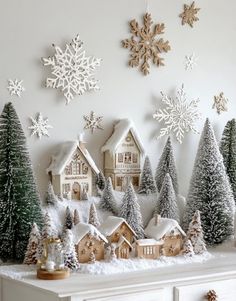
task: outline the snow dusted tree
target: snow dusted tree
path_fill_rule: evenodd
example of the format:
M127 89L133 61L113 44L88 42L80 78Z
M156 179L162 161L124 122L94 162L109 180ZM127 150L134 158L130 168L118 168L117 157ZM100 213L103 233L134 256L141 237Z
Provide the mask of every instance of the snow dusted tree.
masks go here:
M149 194L156 193L157 189L156 188L155 183L152 172L151 165L148 155L147 157L146 155L143 168L141 176L141 182L138 191L139 194Z
M201 224L201 218L199 210L197 210L193 216L192 221L190 222L187 234L187 238L191 241L193 248L194 253L197 254L201 254L205 252L206 250L206 245L204 239L203 230Z
M105 187L106 181L105 177L102 171L100 170L98 174L96 175L96 179L95 183L97 188L101 191L103 191Z
M68 205L66 208L65 214L64 229L64 230L68 229L72 229L73 225L73 221L71 211Z
M64 262L65 266L74 271L77 271L79 268L80 267L77 256L73 240L73 235L71 230L70 229L66 229L63 238L62 242L64 254Z
M52 185L50 181L48 183L47 193L46 191L45 200L45 204L51 206L57 206L58 202L58 199L54 192L53 186Z
M56 236L55 235L55 231L54 231L51 218L48 212L46 212L44 216L44 223L42 229L42 240L44 240L48 238Z
M117 258L115 251L115 245L113 244L111 244L110 255L110 261L112 261Z
M223 162L215 137L213 129L208 119L207 119L202 133L195 162L188 195L184 217L184 228L187 229L188 225L191 220L194 213L198 210L201 212L201 219L205 241L209 244L217 244L222 242L233 235L234 223L234 213L235 207L234 200L230 185Z
M142 216L140 211L140 207L138 203L137 197L134 190L132 183L130 182L124 194L124 196L122 200L122 204L120 210L120 217L124 218L134 231L136 234L138 239L140 239L144 238L144 234Z
M35 182L32 168L26 144L26 139L18 117L12 103L6 103L0 117L0 204L0 257L3 261L10 260L23 261L28 242L29 237L33 223L36 222L39 227L41 227L43 218L40 201Z
M97 228L101 225L100 224L97 214L96 208L93 202L90 207L89 215L89 219L88 223L93 225L93 226Z
M170 173L167 173L163 181L163 183L158 200L157 209L158 215L159 213L161 217L174 219L179 222L179 212L176 200L176 197L171 178L169 174Z
M110 177L108 177L107 181L106 179L106 184L100 201L99 208L103 210L109 211L116 215L117 213L117 207L115 198L113 193L113 189L112 182Z
M33 223L28 242L27 248L24 259L23 263L26 264L35 264L37 263L37 259L38 249L41 239L41 235L37 225L36 223Z
M191 257L194 255L193 244L192 246L191 240L187 239L186 238L183 244L183 247L182 254L186 256Z
M88 193L86 189L84 187L81 194L81 200L88 200Z
M159 192L160 192L164 178L167 172L168 173L169 173L172 180L172 183L176 194L178 194L178 184L177 171L175 162L173 149L170 137L168 137L167 141L164 148L157 167L155 177L156 184L158 191Z
M220 145L220 150L223 157L223 161L226 169L234 196L235 204L236 202L236 119L231 119L233 120L228 121L224 129Z
M79 213L77 209L74 209L73 221L74 225L78 225L76 224L80 223L80 218Z
M96 259L94 252L93 251L90 253L89 260L90 265L91 264L95 263Z

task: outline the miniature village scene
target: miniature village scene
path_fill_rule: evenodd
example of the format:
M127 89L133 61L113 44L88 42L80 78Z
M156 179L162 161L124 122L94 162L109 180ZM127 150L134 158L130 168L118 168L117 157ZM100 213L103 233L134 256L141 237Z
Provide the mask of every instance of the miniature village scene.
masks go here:
M234 213L235 207L233 190L227 170L224 164L228 163L223 157L227 159L229 140L236 138L228 135L229 123L225 128L219 149L210 121L206 120L201 137L187 199L179 194L178 178L171 138L167 138L154 174L149 158L132 121L123 118L117 122L111 135L100 151L104 156L104 170L99 170L86 147L84 136L80 135L78 141L64 142L53 155L46 171L48 178L48 187L41 205L38 201L29 160L24 151L22 155L22 176L27 174L26 183L31 190L31 204L20 189L18 197L22 197L23 207L19 207L22 213L22 228L17 229L10 225L1 244L1 262L21 262L26 266L35 266L38 278L49 280L67 278L71 272L77 273L107 274L162 267L173 264L183 264L208 260L213 255L206 250L234 239ZM20 138L14 142L14 151L25 139L15 111L12 105L8 104L4 116L6 124L10 124L13 116L16 123L12 129L13 134ZM3 149L12 147L1 136ZM13 157L12 166L19 169L19 163L15 162ZM21 233L22 229L28 229L28 237ZM12 178L12 182L17 186L20 180ZM236 129L235 119L229 124ZM13 246L11 236L17 237ZM232 153L236 163L236 153L234 149ZM9 207L1 205L6 213ZM30 223L26 222L30 216ZM27 212L27 218L23 212Z

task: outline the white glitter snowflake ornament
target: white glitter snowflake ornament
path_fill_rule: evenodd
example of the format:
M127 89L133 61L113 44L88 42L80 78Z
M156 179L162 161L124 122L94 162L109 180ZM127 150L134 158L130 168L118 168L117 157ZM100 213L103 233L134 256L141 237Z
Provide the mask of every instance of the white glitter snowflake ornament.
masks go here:
M84 119L86 122L85 127L84 125L84 129L90 129L93 134L94 130L98 129L103 130L103 128L101 124L103 117L101 116L96 117L94 112L92 111L91 110L90 115L84 115Z
M189 102L187 100L186 95L183 84L182 87L178 90L175 98L170 97L165 94L161 92L162 97L162 101L166 106L166 108L157 110L153 115L153 118L160 122L164 121L165 127L161 128L159 138L165 135L169 135L172 132L176 137L177 141L181 144L185 134L190 131L192 131L195 133L199 133L195 127L195 122L200 119L201 115L198 108L199 99L193 100Z
M7 89L8 89L11 96L15 95L19 97L21 97L22 92L26 91L25 90L25 89L22 85L23 80L14 79L16 80L14 80L10 79L9 78L8 83Z
M185 58L185 70L192 70L197 64L198 59L194 53L190 54L192 55L186 55Z
M32 130L31 136L36 135L40 140L42 136L48 136L49 138L49 134L48 129L53 128L52 126L48 124L48 118L46 118L44 119L41 113L38 113L37 117L35 118L30 117L30 118L32 122L32 126L29 126L28 129Z
M89 56L86 56L85 52L82 48L83 42L79 39L79 35L77 35L70 44L66 44L64 51L58 46L53 45L55 49L55 55L47 58L42 58L44 66L48 66L51 67L51 73L53 77L47 78L46 82L46 86L51 88L60 89L63 93L66 99L66 105L73 99L75 95L81 95L85 92L91 90L98 90L99 88L96 80L94 76L95 70L97 66L100 66L101 59Z

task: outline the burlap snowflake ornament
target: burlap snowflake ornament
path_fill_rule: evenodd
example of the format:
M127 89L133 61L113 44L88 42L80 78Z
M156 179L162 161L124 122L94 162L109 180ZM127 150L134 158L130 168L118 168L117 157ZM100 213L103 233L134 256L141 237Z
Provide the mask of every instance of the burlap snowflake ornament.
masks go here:
M191 27L193 27L194 23L195 22L199 20L200 19L196 16L200 9L195 7L195 2L191 2L193 3L190 5L184 4L184 10L179 16L181 19L182 17L182 25L188 24Z

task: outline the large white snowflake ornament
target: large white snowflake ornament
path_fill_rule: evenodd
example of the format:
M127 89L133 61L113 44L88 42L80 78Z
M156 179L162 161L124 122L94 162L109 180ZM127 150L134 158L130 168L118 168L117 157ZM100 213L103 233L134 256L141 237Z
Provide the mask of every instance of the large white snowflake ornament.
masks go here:
M30 118L32 122L32 126L29 126L28 129L32 130L31 136L36 135L40 140L42 136L48 136L49 138L49 134L48 129L53 128L48 122L49 122L48 118L46 118L44 119L41 113L38 113L37 117L35 118L30 117Z
M53 45L55 52L54 56L46 58L42 58L44 66L51 66L51 71L52 77L47 78L46 82L46 86L51 88L60 89L63 93L66 99L66 105L74 98L74 95L81 95L85 92L89 90L99 90L98 83L94 76L96 67L100 65L101 59L89 56L86 56L85 50L82 50L82 46L83 44L78 35L77 35L70 44L66 44L64 51L58 46Z
M8 83L7 89L8 89L11 96L15 95L19 97L21 97L22 92L26 91L25 90L25 89L22 85L23 80L14 79L16 80L14 80L10 79L9 78Z
M159 138L165 135L169 135L171 132L175 135L178 142L182 143L184 136L187 132L192 131L195 133L199 133L195 126L195 122L200 119L201 115L198 108L199 99L193 100L189 102L187 101L186 94L184 88L184 84L180 89L178 89L176 97L174 98L168 96L161 91L162 98L162 102L166 105L166 108L157 110L153 115L153 118L160 122L164 121L165 127L161 128L160 133L158 137Z
M103 128L101 124L103 117L101 116L96 117L95 113L92 111L91 110L90 115L84 115L84 119L86 123L84 127L84 129L90 129L93 134L94 130L99 129L103 130Z
M194 53L190 54L192 55L186 55L185 58L185 70L192 70L197 64L198 59Z

